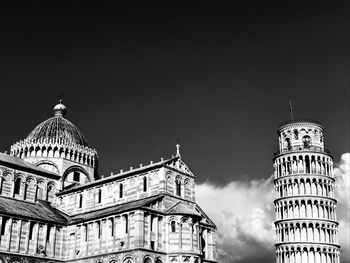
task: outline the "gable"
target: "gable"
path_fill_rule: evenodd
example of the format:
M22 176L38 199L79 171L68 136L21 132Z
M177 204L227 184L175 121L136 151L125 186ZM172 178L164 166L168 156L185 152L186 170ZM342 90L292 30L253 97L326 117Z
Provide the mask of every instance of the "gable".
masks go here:
M170 160L166 164L166 166L170 167L183 173L187 174L191 176L194 176L193 172L189 169L188 165L179 157L177 157Z
M196 206L196 211L202 216L202 220L200 222L201 224L208 225L215 228L216 230L216 226L215 224L203 210L197 205Z

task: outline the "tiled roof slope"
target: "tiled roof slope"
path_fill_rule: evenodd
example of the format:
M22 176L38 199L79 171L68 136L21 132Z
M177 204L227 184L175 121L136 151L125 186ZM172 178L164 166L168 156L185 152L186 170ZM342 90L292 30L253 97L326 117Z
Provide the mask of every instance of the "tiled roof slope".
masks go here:
M3 163L11 167L16 169L16 168L20 169L33 171L47 174L55 177L59 177L57 174L44 169L25 161L17 157L10 155L5 154L0 152L0 164Z
M126 203L118 205L97 210L88 212L81 214L75 215L70 217L71 221L71 223L77 223L99 218L118 213L126 211L143 207L151 203L156 200L163 198L162 194L157 196L155 196Z
M60 224L67 224L67 218L60 212L56 209L50 206L47 202L43 201L38 201L35 203L3 197L0 197L0 213L6 215L35 220Z
M179 202L177 203L166 211L166 214L172 214L177 215L181 214L192 215L200 217L202 216L194 209L192 209L188 207L180 202Z

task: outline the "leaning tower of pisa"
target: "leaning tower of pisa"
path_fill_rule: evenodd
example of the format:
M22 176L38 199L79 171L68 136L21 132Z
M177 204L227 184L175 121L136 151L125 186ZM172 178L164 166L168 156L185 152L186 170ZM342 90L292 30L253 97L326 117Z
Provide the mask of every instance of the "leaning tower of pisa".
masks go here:
M274 169L274 183L276 198L274 202L276 214L275 228L276 234L276 263L339 263L339 249L337 234L338 224L336 216L336 200L334 196L335 184L332 157L330 153L324 146L323 128L320 123L313 121L294 121L282 124L277 131L279 140L279 149L275 154L273 159Z

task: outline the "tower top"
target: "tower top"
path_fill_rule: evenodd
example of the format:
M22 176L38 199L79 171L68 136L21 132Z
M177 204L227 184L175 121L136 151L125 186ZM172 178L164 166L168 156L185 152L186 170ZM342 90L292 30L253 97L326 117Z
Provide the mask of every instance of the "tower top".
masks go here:
M279 133L283 130L289 127L293 127L293 126L297 127L305 125L306 126L316 126L320 128L322 130L324 129L322 124L319 122L314 120L308 119L296 119L298 120L294 120L286 121L282 123L278 126L277 132Z
M285 152L296 151L310 151L323 152L329 154L331 153L328 150L324 148L324 134L323 136L324 129L321 123L311 120L293 120L281 124L277 131L279 139L279 150L275 154L275 156Z
M61 116L63 117L66 113L66 106L62 103L62 99L60 99L58 104L55 105L53 109L55 117L56 116Z

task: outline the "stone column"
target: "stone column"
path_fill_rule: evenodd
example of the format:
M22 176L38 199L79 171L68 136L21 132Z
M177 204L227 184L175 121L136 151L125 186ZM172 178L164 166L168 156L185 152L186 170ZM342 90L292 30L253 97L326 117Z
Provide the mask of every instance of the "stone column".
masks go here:
M151 249L151 240L152 230L151 232L152 226L152 216L150 213L148 216L148 248Z
M200 251L201 249L201 244L200 231L201 231L198 224L197 226L196 224L197 238L197 247L200 252L202 251Z
M165 233L164 240L165 248L164 248L166 252L169 252L169 225L170 223L165 221L164 223L165 227Z
M90 235L91 227L92 224L90 223L86 223L86 229L85 233L86 237L85 250L85 254L83 255L87 256L91 254L91 251L89 249L89 244L94 241L90 239Z
M53 227L52 225L51 232L53 234L48 237L52 240L50 240L51 248L51 253L52 257L55 257L56 241L56 226L54 225Z
M182 223L180 222L178 223L179 235L179 249L182 249Z
M29 252L29 248L30 238L29 234L30 234L31 221L27 221L27 223L26 223L28 227L27 228L27 234L25 240L25 248L24 250L27 255Z
M110 239L109 237L109 233L107 233L108 227L108 219L101 220L102 224L100 243L101 245L100 250L101 252L106 253L108 250L108 243ZM103 241L105 242L103 246Z
M42 246L43 244L43 249L45 252L46 254L47 239L46 239L47 237L48 225L44 224L46 225L43 225L42 235L43 237L43 242Z
M85 226L85 252L84 254L86 257L89 253L89 246L90 238L89 240L90 225L88 222Z
M66 230L62 227L61 226L60 233L60 240L61 238L60 242L60 246L61 245L59 257L62 259L64 256L63 252L64 250L64 241L63 243L64 237L64 230Z
M79 255L81 256L84 255L84 250L83 252L84 247L85 237L84 229L85 229L83 224L78 226L78 230L80 233L79 251Z
M9 218L7 222L8 222L8 228L7 226L8 233L8 237L6 247L5 247L8 252L10 249L11 240L12 234L12 227L13 219L11 218Z
M140 210L138 211L136 211L134 215L135 225L135 247L140 247L138 248L144 247L144 212Z
M34 256L37 252L38 245L39 233L39 223L36 223L35 227L35 238L34 236L33 238L34 241L33 244L34 242L33 249ZM33 227L33 231L34 232L34 229ZM34 233L33 233L33 236L34 234Z
M114 228L113 243L113 250L115 253L117 246L117 232L118 234L117 227L117 223L118 219L117 218L119 217L114 217L113 224L114 224Z
M159 234L159 223L158 216L156 216L154 217L155 223L155 244L154 249L157 250L158 250L158 246Z
M205 250L206 254L205 252L206 258L209 258L209 249L208 234L208 229L205 229L205 239L206 245Z
M18 253L20 250L20 245L22 230L22 220L17 220L18 228L18 238L16 246L16 249L15 249Z
M103 223L101 219L99 222L99 230L98 228L99 234L99 238L98 249L98 253L101 253L102 247L102 243L103 227Z

